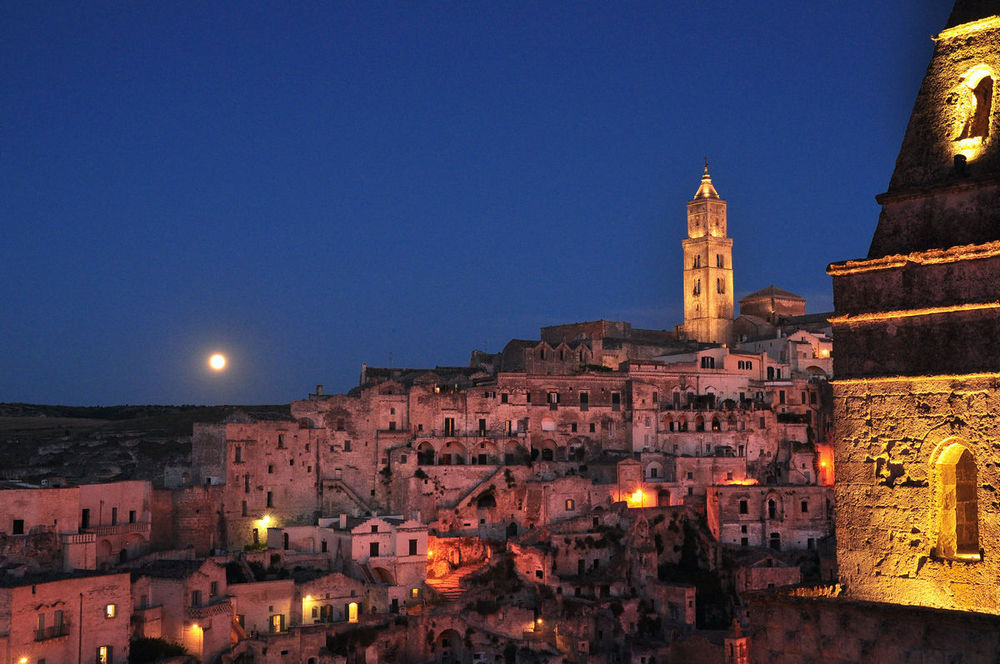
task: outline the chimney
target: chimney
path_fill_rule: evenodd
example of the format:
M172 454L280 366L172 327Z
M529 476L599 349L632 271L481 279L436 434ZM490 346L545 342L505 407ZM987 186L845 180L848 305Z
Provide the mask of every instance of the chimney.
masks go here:
M316 389L316 395L319 396L323 395L323 384L317 384Z

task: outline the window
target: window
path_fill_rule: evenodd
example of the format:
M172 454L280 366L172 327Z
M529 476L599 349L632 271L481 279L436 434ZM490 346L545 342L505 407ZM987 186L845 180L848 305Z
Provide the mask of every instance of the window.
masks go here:
M697 296L700 295L700 290L701 288L700 283L700 279L697 279L694 286L693 291L693 295Z
M388 427L390 431L395 431L396 429L396 422L394 421L390 421Z
M267 470L267 471L269 474L273 474L274 472L274 466L272 465L268 465Z
M369 549L369 557L379 557L379 542L370 542Z
M350 452L351 450L351 442L350 440L346 440L345 439L343 448L345 452Z
M713 369L715 368L715 357L701 357L701 368L706 369L706 368Z
M741 537L740 542L741 547L748 547L749 541L747 537Z
M285 616L281 614L270 615L269 622L269 632L274 633L280 633L285 631Z
M218 582L213 580L210 584L210 597L214 597L218 596Z
M336 424L336 429L337 431L341 431L345 430L345 422L344 418L338 418Z
M241 445L236 445L235 448L235 455L234 459L235 463L242 463L243 460L242 455L243 450Z
M716 266L719 268L723 268L725 267L724 263L724 259L722 255L720 254L716 254Z
M278 448L280 449L284 449L285 447L285 434L281 433L283 434L278 434Z
M509 399L509 397L508 393L501 393L500 396L500 400L502 404L507 404Z
M408 544L408 554L412 556L414 555L418 555L418 539L409 539Z
M557 405L559 402L559 392L549 392L547 395L547 400L549 404L553 405Z
M576 433L578 429L578 427L577 423L573 422L575 423L571 423L571 433Z
M412 588L411 591L411 598L416 599L418 599L420 595L420 589L418 588Z
M14 519L12 526L12 534L16 535L20 535L24 534L24 519Z
M110 603L105 605L105 618L110 619L115 618L117 614L117 604Z
M191 593L191 607L197 607L202 605L202 594L200 590L193 590Z
M445 435L453 435L455 432L455 420L452 416L444 419L444 431Z
M90 527L90 508L86 508L81 510L81 528L86 528Z
M478 420L479 428L479 435L486 435L487 426L487 422L485 418L481 418Z
M770 519L775 519L777 516L777 505L774 499L769 499L767 503L768 517Z
M964 85L962 106L969 109L961 133L958 138L959 140L971 138L983 138L988 137L993 94L993 80L991 76L985 75L977 81L974 75L968 77ZM955 95L948 99L953 103L958 103L959 99Z
M273 507L273 492L269 490L266 494L266 507Z
M566 499L565 504L565 510L568 511L573 511L575 508L575 503L574 499Z
M589 410L589 392L580 392L579 395L580 409L584 411Z
M618 392L612 392L611 396L612 410L616 411L620 410L621 406L621 394Z
M596 431L596 423L590 423L589 426L589 432L591 433L595 433Z
M937 553L941 556L950 557L979 558L977 480L977 466L972 452L961 443L955 441L945 449L937 462L938 523L939 527Z
M781 551L780 533L776 532L771 532L769 540L769 544L770 548L776 551Z
M241 516L245 517L248 516L248 502L244 499L241 504Z
M786 402L786 392L783 390L779 390L779 404L785 404Z
M136 511L134 510L130 510L129 513L129 523L135 523L136 521Z
M371 533L378 533L378 525L372 525L371 528Z
M739 501L739 514L748 514L748 500L744 499Z
M717 291L719 294L723 294L726 292L725 289L725 283L723 279L721 278L717 278Z
M809 512L808 501L804 500L802 500L800 506L801 512L803 513L807 513Z
M102 645L97 648L97 655L96 660L97 664L113 664L113 647L110 645Z

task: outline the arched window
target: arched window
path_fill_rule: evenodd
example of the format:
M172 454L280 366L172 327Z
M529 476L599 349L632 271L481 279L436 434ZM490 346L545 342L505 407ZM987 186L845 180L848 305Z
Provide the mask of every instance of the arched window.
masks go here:
M989 134L993 95L993 79L986 69L977 68L968 74L962 87L964 89L959 100L961 117L963 124L959 140L974 138L986 138Z
M974 455L963 443L953 442L942 450L936 464L936 490L938 501L938 554L945 557L979 557L978 507L977 486L977 469Z

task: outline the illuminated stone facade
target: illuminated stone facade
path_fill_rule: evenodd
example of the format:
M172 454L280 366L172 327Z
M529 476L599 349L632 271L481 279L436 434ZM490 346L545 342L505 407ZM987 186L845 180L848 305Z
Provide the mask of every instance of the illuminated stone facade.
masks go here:
M727 237L727 202L720 198L711 180L706 164L701 184L693 200L687 203L688 238L682 241L684 253L684 318L683 333L686 338L706 343L732 344L734 309L732 256L732 239Z
M995 463L1000 437L1000 304L1000 151L992 80L1000 69L1000 15L1000 3L958 2L946 29L935 39L936 49L915 105L888 192L877 197L883 208L868 259L835 263L827 269L834 278L836 353L834 391L836 455L836 530L840 579L853 599L1000 614L997 580L1000 575L1000 467Z

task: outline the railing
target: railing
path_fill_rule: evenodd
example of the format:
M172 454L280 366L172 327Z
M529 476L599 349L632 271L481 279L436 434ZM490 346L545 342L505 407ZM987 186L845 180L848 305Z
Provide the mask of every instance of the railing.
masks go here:
M188 618L199 619L220 615L232 613L232 607L228 598L217 599L206 605L187 607L186 614Z
M69 635L69 623L64 621L62 624L55 625L38 629L35 630L35 641L41 641Z
M83 532L101 536L120 534L143 533L150 531L150 522L134 522L132 523L126 523L111 525L94 526L83 528Z

